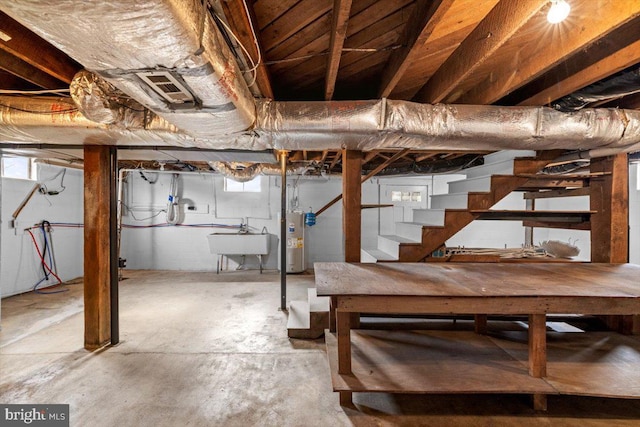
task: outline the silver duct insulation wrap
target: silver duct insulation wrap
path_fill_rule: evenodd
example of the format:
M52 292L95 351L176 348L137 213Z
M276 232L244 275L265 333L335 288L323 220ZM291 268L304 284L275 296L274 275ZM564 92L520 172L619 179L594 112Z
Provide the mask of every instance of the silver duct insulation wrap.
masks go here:
M85 70L81 70L74 77L70 85L70 93L73 100L82 114L88 119L101 124L115 124L127 128L134 127L143 127L149 121L153 121L156 116L136 101L129 98L111 84L95 74Z
M247 182L259 175L280 175L281 171L279 164L257 163L246 165L241 163L212 161L208 163L210 167L222 175L239 182ZM289 165L287 168L287 173L292 174L304 174L308 168Z
M437 150L490 150L519 149L536 150L569 149L585 150L604 147L619 151L640 150L640 110L586 109L573 113L563 113L546 107L510 107L437 104L433 105L383 99L376 101L309 102L280 102L268 101L258 102L258 119L255 132L263 138L267 138L272 148L292 150L334 149L343 148L358 150L405 148Z
M0 142L37 143L187 146L214 149L266 150L271 149L298 150L317 150L345 148L359 150L410 148L428 150L490 151L505 149L547 150L552 149L589 150L589 158L640 150L640 110L586 109L572 113L562 113L549 108L448 105L427 105L398 101L290 103L276 102L259 103L258 127L251 132L196 138L183 132L160 117L132 111L125 121L106 125L88 120L77 109L71 100L55 98L0 97Z
M126 0L98 1L57 0L54 5L40 0L0 0L1 9L68 54L87 68L99 74L124 92L184 131L200 138L240 132L252 127L255 117L254 102L232 54L202 1L194 0Z
M243 139L224 137L217 139L197 139L183 132L160 117L152 115L146 116L141 112L134 118L133 112L124 121L111 124L103 124L87 119L78 109L73 101L69 98L0 96L0 143L8 143L84 145L94 144L101 145L176 146L181 147L214 148L223 149L242 148L250 150L263 150L269 147L259 145L251 138Z

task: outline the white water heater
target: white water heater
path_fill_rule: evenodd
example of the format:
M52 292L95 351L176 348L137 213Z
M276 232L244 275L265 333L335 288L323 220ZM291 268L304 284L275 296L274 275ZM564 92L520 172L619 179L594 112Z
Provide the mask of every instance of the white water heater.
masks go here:
M281 240L280 245L283 239L286 245L286 273L300 273L305 271L304 242L304 212L287 212L286 217L286 236ZM278 254L280 258L281 251L278 249ZM282 265L278 259L278 266Z

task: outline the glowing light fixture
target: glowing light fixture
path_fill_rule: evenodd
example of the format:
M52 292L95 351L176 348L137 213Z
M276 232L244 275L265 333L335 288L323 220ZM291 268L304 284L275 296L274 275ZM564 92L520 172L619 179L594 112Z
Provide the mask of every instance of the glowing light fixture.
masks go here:
M563 0L550 0L552 4L548 12L547 17L548 22L554 24L559 23L566 19L569 14L571 8L567 1Z

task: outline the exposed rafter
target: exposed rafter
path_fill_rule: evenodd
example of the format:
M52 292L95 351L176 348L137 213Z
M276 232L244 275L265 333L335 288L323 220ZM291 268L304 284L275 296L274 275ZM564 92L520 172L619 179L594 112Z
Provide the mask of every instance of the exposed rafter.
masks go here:
M489 58L537 13L543 6L547 4L549 0L529 0L524 2L516 1L500 1L469 35L420 90L415 97L416 101L435 103L440 102L448 96L460 83Z
M256 70L256 83L262 95L268 98L274 98L270 77L267 68L264 64L264 56L259 36L254 37L254 28L257 33L257 31L251 6L243 0L228 0L220 2L224 13L232 29L239 40L251 56L254 62L259 61Z
M580 51L564 62L522 89L527 92L521 94L517 92L516 96L528 93L528 98L512 99L520 105L544 105L633 65L640 61L640 41L636 30L640 27L640 16L622 26L614 31L603 41L596 43Z
M325 82L325 100L331 100L335 89L335 85L347 29L352 0L334 0L330 44Z
M81 67L69 57L4 13L0 11L0 16L1 30L6 34L12 38L8 41L0 40L0 49L26 63L45 74L63 82L69 84L75 74ZM5 64L4 59L0 63Z
M521 54L517 66L517 73L514 73L512 58L507 55L503 61L491 64L493 70L481 84L477 84L468 92L460 97L456 102L470 104L492 104L514 90L526 84L563 61L567 57L587 47L619 27L634 19L640 15L640 2L632 1L608 1L608 6L599 8L600 13L594 13L588 4L582 3L582 10L572 9L572 13L575 19L569 19L557 26L542 34L547 39L543 44L538 40L530 40L518 47ZM541 25L548 25L545 20ZM546 18L539 16L540 21Z
M363 183L377 174L395 161L407 155L410 149L403 149L402 151L398 152L384 162L379 165L365 176L361 178L361 183ZM342 193L337 196L316 212L316 215L319 215L330 207L342 199L343 195Z
M65 83L44 72L27 62L19 58L12 55L4 50L0 50L0 69L31 83L41 88L47 89L56 88L56 89L66 87Z
M417 2L417 9L412 16L407 25L403 35L404 47L395 51L389 59L385 67L382 75L381 84L378 92L380 97L388 97L399 81L410 64L415 60L418 55L420 50L431 35L437 25L455 0L435 0L430 2L423 1Z

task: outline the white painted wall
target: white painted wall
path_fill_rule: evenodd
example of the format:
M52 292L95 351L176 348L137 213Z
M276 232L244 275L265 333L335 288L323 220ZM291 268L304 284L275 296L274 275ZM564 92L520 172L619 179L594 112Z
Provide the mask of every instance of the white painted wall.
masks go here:
M279 232L278 213L280 209L280 177L265 177L262 195L233 194L223 192L223 177L210 175L182 175L180 197L196 207L196 213L186 211L184 222L188 224L205 223L239 224L242 218L249 217L249 224L255 232L265 227L273 236L270 256L266 260L266 268L277 269L277 236ZM124 229L122 237L122 256L127 259L128 268L154 269L215 270L215 259L209 250L206 234L226 231L207 228L181 228L169 227L150 229ZM337 203L318 217L315 227L306 227L305 246L307 268L311 268L316 261L339 261L343 260L342 215L342 203ZM446 243L451 246L502 248L507 247L519 248L525 241L525 229L519 221L476 221L463 229ZM288 184L289 205L296 205L305 212L311 207L315 212L342 191L341 179L337 177L311 179L290 177ZM362 185L363 204L385 203L384 190L390 186L424 186L429 195L447 192L447 182L463 178L462 175L383 177L369 180ZM170 175L160 175L156 184L149 184L133 173L127 185L127 204L137 207L136 217L142 218L150 216L165 208ZM363 248L375 247L377 234L394 234L394 218L399 214L392 208L362 210ZM534 232L534 244L547 240L557 240L578 245L581 252L575 259L587 261L591 258L589 231L536 228ZM640 264L640 192L636 191L637 165L631 165L630 181L631 260ZM540 210L566 209L589 210L589 202L587 196L561 199L538 199L535 207ZM525 203L521 193L512 193L493 209L525 209ZM131 224L149 224L165 221L163 212L152 220L137 222L127 212L123 222ZM240 261L240 257L230 257L224 268L234 269ZM257 268L257 261L247 259L247 266Z
M0 296L5 297L29 291L43 276L40 262L30 237L23 229L45 220L52 222L83 223L83 178L82 171L68 168L64 180L65 191L57 195L46 196L36 193L20 214L18 218L17 228L10 228L10 220L13 213L33 187L34 181L2 178L2 202L1 259ZM54 227L52 234L54 260L58 274L63 281L83 276L83 228ZM62 169L46 165L38 165L38 181L48 186L50 190L58 189L60 177L52 181L47 181ZM35 235L42 250L42 236L40 230L32 230ZM52 277L49 284L58 283Z
M278 269L278 245L280 201L280 178L275 176L263 176L263 193L224 193L223 177L206 174L183 174L180 178L180 196L184 224L216 224L237 225L247 218L252 231L259 232L264 228L273 236L271 240L271 253L264 260L265 268ZM127 258L127 268L144 269L215 270L216 264L215 255L211 254L206 236L210 233L228 231L218 228L163 227L159 228L124 228L122 234L122 257ZM165 208L169 190L170 174L147 174L147 178L157 183L150 184L142 179L138 173L132 173L127 179L125 199L127 206L137 209L133 212L136 218L143 219L158 214L155 218L137 222L126 208L123 223L133 225L146 225L166 222L165 213L159 211ZM317 261L342 261L344 254L344 243L342 237L342 203L337 203L319 216L315 226L305 228L305 244L306 263L309 268ZM341 179L336 177L312 179L290 177L287 182L289 206L293 205L306 212L311 208L316 211L343 191ZM374 243L378 232L378 215L375 209L363 211L363 243ZM378 203L378 183L368 182L363 185L363 203ZM235 269L241 260L239 255L226 258L225 269ZM256 269L258 260L247 257L246 266ZM187 210L184 203L197 206L195 212Z

